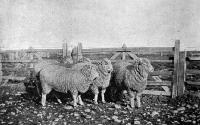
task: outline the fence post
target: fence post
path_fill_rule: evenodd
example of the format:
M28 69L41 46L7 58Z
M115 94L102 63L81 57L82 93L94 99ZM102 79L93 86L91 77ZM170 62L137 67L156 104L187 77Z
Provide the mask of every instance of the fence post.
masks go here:
M179 62L180 57L179 59L180 54L179 56L180 52L179 54L180 50L180 40L176 40L175 42L174 55L174 66L173 79L172 94L172 98L175 98L177 95L178 94L177 91L179 83L179 66L180 68L179 64L180 60Z
M3 77L2 68L2 54L0 50L0 84L2 81L2 75Z
M122 60L125 60L126 56L126 52L122 52ZM122 47L124 51L126 51L127 47L125 43L124 43Z
M62 47L63 53L63 58L65 58L69 55L66 54L68 54L67 50L68 52L68 47L67 43L63 43L63 47L62 45L63 49Z
M77 61L78 61L83 58L82 55L82 43L78 43L77 54Z
M179 70L179 78L178 85L177 88L178 86L177 91L177 95L179 96L184 94L185 88L184 84L185 80L186 66L186 51L182 51L184 52L180 52L180 56L179 59L180 57L179 61L180 59Z

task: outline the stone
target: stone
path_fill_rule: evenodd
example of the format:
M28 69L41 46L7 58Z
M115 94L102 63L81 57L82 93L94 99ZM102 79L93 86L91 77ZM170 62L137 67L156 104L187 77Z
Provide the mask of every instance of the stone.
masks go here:
M88 112L92 112L90 111L92 110L88 109L83 110L88 113Z
M138 120L134 121L134 125L140 125L141 124L140 121L136 121Z
M113 106L117 109L121 109L121 106L117 104L116 104Z
M71 106L64 106L64 109L69 110L74 108Z
M151 114L152 117L156 117L154 116L158 115L160 114L156 111L153 111Z

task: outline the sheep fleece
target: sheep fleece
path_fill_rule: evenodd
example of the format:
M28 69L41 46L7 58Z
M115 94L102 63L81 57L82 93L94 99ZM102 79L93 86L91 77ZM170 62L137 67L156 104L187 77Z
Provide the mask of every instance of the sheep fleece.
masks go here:
M85 92L89 89L91 82L91 81L79 71L70 69L63 68L62 66L53 65L49 65L48 68L44 68L40 73L40 77L42 85L43 90L44 92L48 91L47 92L52 88L60 92L64 92L67 93L68 89L72 94L75 93L79 92L83 93Z
M119 86L125 89L128 88L129 88L134 91L141 92L146 88L147 82L147 78L144 77L145 72L146 72L144 68L140 65L135 64L135 65L132 64L128 62L124 61L120 61L114 65L114 74L115 82L113 82L117 85L115 86Z

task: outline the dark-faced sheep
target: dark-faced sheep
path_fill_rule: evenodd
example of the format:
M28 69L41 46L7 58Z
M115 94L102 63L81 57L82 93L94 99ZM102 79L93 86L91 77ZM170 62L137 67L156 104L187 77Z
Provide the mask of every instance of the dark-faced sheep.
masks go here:
M101 89L101 92L102 102L105 103L105 99L104 95L106 91L106 89L109 85L111 76L111 72L113 71L113 67L111 63L111 61L106 58L102 60L101 59L100 63L98 63L96 68L99 74L99 77L98 77L94 80L92 85L91 88L92 92L95 94L94 99L94 103L97 104L98 104L98 99L99 89ZM75 65L71 68L75 68L79 67L79 68L85 63L79 63Z
M64 66L52 65L48 65L40 71L40 80L42 88L42 98L41 102L43 106L45 106L46 100L46 95L53 89L59 92L67 93L68 91L72 94L73 100L73 105L74 107L77 106L77 99L82 106L83 104L80 94L79 96L79 93L85 93L89 88L95 78L99 77L99 75L97 71L93 66L88 64L89 65L84 65L81 69L81 70L72 69L63 67Z
M154 70L154 69L149 60L145 58L139 58L136 62L132 63L125 61L120 61L116 62L113 66L114 69L113 74L111 86L115 90L117 90L113 93L116 95L118 93L122 94L123 89L124 90L128 90L127 91L130 98L131 106L133 109L135 106L134 101L136 97L137 105L139 107L141 107L140 97L142 93L145 89L147 85L147 79L149 72L153 72Z

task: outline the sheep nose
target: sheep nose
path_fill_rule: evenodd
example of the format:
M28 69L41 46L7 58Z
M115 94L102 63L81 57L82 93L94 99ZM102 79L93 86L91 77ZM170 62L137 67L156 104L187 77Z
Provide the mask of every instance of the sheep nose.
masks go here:
M108 70L108 73L111 73L112 71L113 70Z

